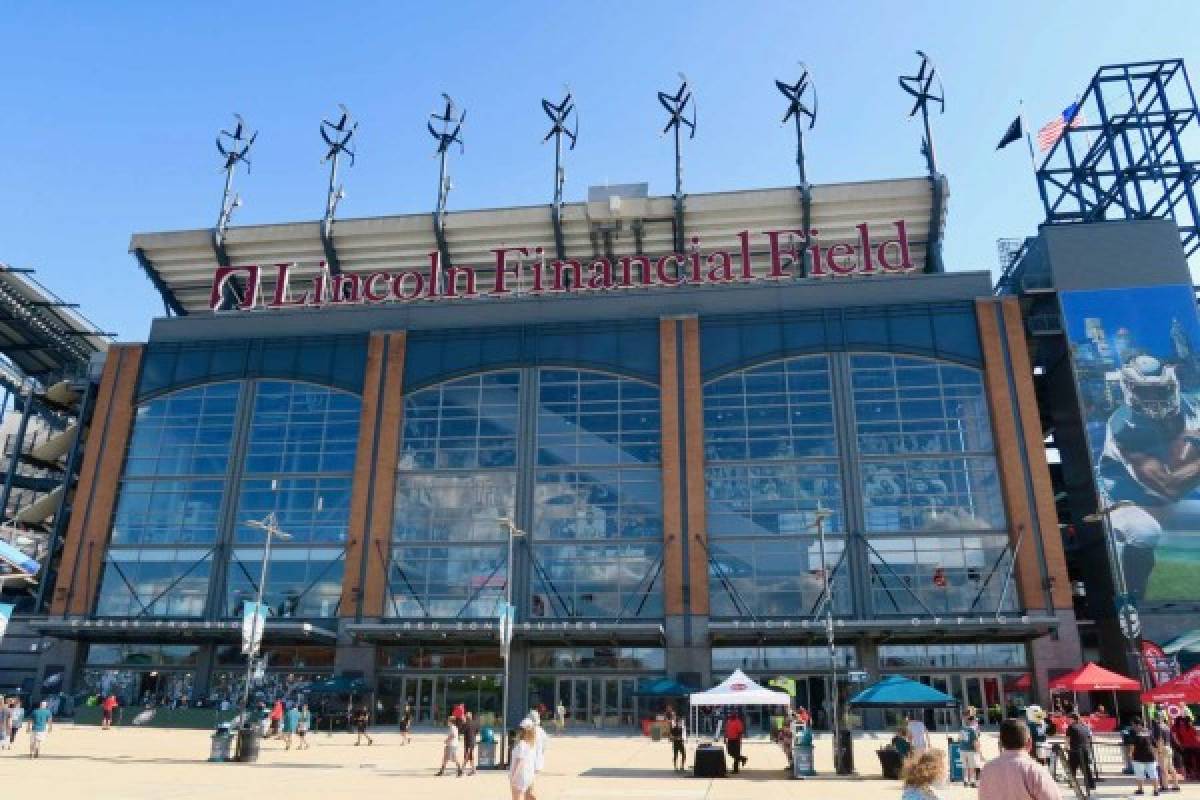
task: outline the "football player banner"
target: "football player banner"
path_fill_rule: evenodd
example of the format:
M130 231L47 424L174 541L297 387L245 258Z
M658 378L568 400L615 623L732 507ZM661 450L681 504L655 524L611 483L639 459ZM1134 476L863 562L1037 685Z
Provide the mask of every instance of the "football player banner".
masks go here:
M1062 292L1060 298L1090 456L1100 500L1104 506L1121 505L1110 513L1111 529L1133 604L1142 609L1200 599L1200 328L1193 289L1187 284L1148 287Z
M242 653L251 655L258 652L262 640L267 614L267 605L245 601L243 605L242 624Z

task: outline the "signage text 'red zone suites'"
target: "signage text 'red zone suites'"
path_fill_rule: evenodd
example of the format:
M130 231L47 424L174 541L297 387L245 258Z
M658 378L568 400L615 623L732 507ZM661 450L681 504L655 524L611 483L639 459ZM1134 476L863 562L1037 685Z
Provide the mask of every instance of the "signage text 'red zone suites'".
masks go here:
M427 268L332 275L321 261L321 269L302 287L292 287L293 264L222 266L215 271L210 298L210 309L221 310L228 284L241 282L233 310L293 308L511 296L521 288L521 294L567 293L689 285L714 285L795 278L804 248L809 251L811 265L806 277L817 278L909 273L914 270L905 221L896 220L893 239L873 240L867 223L856 224L858 243L839 242L823 247L816 230L786 229L763 231L767 247L766 271L756 274L750 231L738 232L739 255L727 250L702 251L699 237L691 237L689 251L657 257L639 255L577 260L547 258L544 247L503 246L490 250L494 257L491 287L480 286L478 268L462 265L443 267L439 251L430 252ZM261 290L263 278L274 276L274 290L266 297Z

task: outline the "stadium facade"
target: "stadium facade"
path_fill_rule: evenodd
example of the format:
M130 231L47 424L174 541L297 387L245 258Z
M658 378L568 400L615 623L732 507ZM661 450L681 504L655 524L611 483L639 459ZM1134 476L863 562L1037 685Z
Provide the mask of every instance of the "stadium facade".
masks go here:
M246 524L273 512L290 539L273 544L266 585L266 684L283 688L333 674L364 678L385 718L406 701L426 720L459 701L489 712L502 704L499 617L509 585L517 614L511 650L510 709L562 701L574 719L601 726L633 725L649 701L638 691L656 677L702 687L738 668L757 678L794 680L797 702L827 713L832 686L823 586L830 579L838 689L889 672L919 677L978 707L1043 697L1049 674L1079 664L1080 647L1020 308L1016 299L994 297L988 272L933 272L944 220L945 183L919 178L813 187L809 227L795 187L690 195L677 217L676 200L629 187L593 189L586 203L449 213L439 237L428 215L338 220L328 236L318 222L229 228L216 258L211 230L135 235L132 248L175 314L155 320L147 342L109 347L50 608L37 629L58 642L44 654L41 678L77 692L116 689L128 703L149 698L214 703L237 696L246 664L239 647L241 605L258 591L264 535Z

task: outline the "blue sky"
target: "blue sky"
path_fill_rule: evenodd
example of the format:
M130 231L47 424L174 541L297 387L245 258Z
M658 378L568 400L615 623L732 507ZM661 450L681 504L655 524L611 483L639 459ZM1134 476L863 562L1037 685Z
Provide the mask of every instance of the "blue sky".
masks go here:
M821 183L920 175L919 121L907 119L908 101L895 78L914 69L917 47L930 52L944 75L947 113L934 122L940 165L951 185L945 260L950 269L994 268L996 237L1032 234L1042 215L1025 149L993 150L1022 97L1034 129L1073 99L1101 63L1183 56L1200 81L1200 2L905 2L695 2L285 3L7 3L0 24L5 48L4 121L0 139L5 190L0 197L0 261L36 268L40 279L125 340L142 339L162 305L126 249L132 232L210 227L216 221L222 181L212 139L238 110L260 131L251 174L237 177L244 202L235 224L317 219L323 211L325 174L317 124L343 101L361 121L358 163L346 173L340 217L426 212L434 205L437 166L423 120L445 90L467 107L466 154L454 160L451 209L540 203L551 194L552 151L539 143L546 123L537 103L569 83L578 98L582 121L580 144L567 161L567 200L581 199L591 183L649 181L652 193L670 193L672 159L654 92L675 87L680 69L695 83L701 127L685 153L685 189L696 192L794 184L792 131L779 125L783 102L772 80L793 77L801 59L811 66L820 94L819 124L806 140L810 181Z

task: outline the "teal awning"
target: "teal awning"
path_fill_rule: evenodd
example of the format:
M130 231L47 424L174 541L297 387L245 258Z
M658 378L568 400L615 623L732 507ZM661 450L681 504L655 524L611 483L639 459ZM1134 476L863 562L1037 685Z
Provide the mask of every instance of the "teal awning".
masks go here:
M641 681L635 695L647 697L685 697L699 690L684 685L673 679L664 677L656 679Z
M910 679L899 676L891 676L867 688L850 699L849 706L861 708L955 708L959 705L953 697L934 688Z

